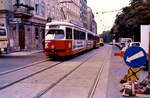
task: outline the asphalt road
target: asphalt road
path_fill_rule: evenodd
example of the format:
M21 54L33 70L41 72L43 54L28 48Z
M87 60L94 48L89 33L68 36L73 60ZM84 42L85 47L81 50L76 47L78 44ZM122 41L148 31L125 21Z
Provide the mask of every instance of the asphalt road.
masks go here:
M39 53L33 53L35 54L21 56L9 55L0 56L0 72L2 72L16 68L21 67L34 62L46 59L46 57L44 53L45 52L41 52Z
M123 85L119 83L120 79L126 74L129 67L125 64L123 60L119 57L114 56L115 51L116 52L120 52L120 51L117 47L108 45L104 45L106 46L99 48L78 56L74 58L67 60L58 66L53 67L43 71L37 74L31 75L31 77L22 80L8 87L1 90L0 91L0 98L34 98L32 97L38 98L40 97L34 97L43 92L45 93L40 98L89 98L87 96L91 88L92 87L98 73L98 69L102 67L103 65L103 69L100 74L100 79L96 87L94 95L92 98L124 98L120 92L120 89ZM0 70L2 71L25 65L33 62L41 60L46 58L43 52L30 55L26 56L11 56L1 57L0 60ZM52 66L51 63L57 63L55 62L50 60L50 61L39 64L36 66L30 67L19 71L13 72L5 76L5 75L0 77L1 79L0 84L7 84L7 82L12 82L9 80L15 80L24 75L27 75L42 68L43 67ZM147 72L141 72L140 77L140 81L144 76ZM84 63L82 63L86 58L88 58L91 54L91 58L89 59ZM83 65L79 66L80 62ZM44 92L46 88L47 92ZM96 54L97 55L92 55L92 54ZM142 97L137 97L140 98L144 98ZM2 65L4 64L5 66ZM73 70L75 71L70 71Z

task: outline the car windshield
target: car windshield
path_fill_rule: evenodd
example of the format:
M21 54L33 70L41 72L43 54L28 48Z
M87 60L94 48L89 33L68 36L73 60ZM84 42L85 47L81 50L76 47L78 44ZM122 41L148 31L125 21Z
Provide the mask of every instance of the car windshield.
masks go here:
M52 40L53 39L63 39L64 38L64 34L63 30L49 30L47 34L48 39Z
M132 43L132 46L139 46L141 44L137 43Z
M0 29L0 36L6 36L6 32L5 29Z

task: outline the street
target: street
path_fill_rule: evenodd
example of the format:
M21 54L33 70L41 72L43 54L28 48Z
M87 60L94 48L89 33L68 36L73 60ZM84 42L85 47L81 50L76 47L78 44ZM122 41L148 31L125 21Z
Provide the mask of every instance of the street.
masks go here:
M18 55L14 54L15 55L8 54L1 56L0 57L0 72L2 72L16 68L24 66L38 61L46 59L46 58L43 52L34 54L30 55L24 55L26 54L22 55Z
M121 51L115 46L107 45L104 46L97 49L94 49L90 51L78 56L65 61L54 61L50 59L46 61L35 64L21 69L15 70L17 67L24 66L29 63L38 61L46 58L42 52L19 58L17 57L12 59L13 63L6 61L7 60L11 60L9 56L3 57L1 57L3 62L0 66L4 66L2 64L8 65L4 67L1 67L6 71L11 69L15 71L2 74L2 70L1 68L0 78L1 78L0 83L0 98L119 98L123 97L119 90L122 86L119 82L122 77L127 73L127 68L129 68L125 65L120 57L115 57L113 52L117 52ZM145 73L141 75L146 75L146 72L142 72ZM16 67L11 67L10 67L11 65ZM18 63L18 59L20 60ZM14 66L17 65L19 66ZM140 76L143 77L145 76Z
M1 0L0 3L0 98L121 98L125 97L140 98L150 98L150 24L150 0L98 0L25 0Z

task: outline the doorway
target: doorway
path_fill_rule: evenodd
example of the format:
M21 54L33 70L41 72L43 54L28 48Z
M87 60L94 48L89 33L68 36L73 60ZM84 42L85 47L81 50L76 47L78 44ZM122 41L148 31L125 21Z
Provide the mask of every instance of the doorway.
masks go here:
M20 49L24 49L25 47L25 32L24 25L20 24L19 27L19 43Z

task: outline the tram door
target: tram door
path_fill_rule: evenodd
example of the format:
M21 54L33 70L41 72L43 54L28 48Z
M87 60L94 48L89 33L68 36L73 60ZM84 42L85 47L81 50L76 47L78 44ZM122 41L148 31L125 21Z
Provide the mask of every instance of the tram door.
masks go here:
M24 25L19 25L19 43L20 49L24 49L25 47L25 34Z

